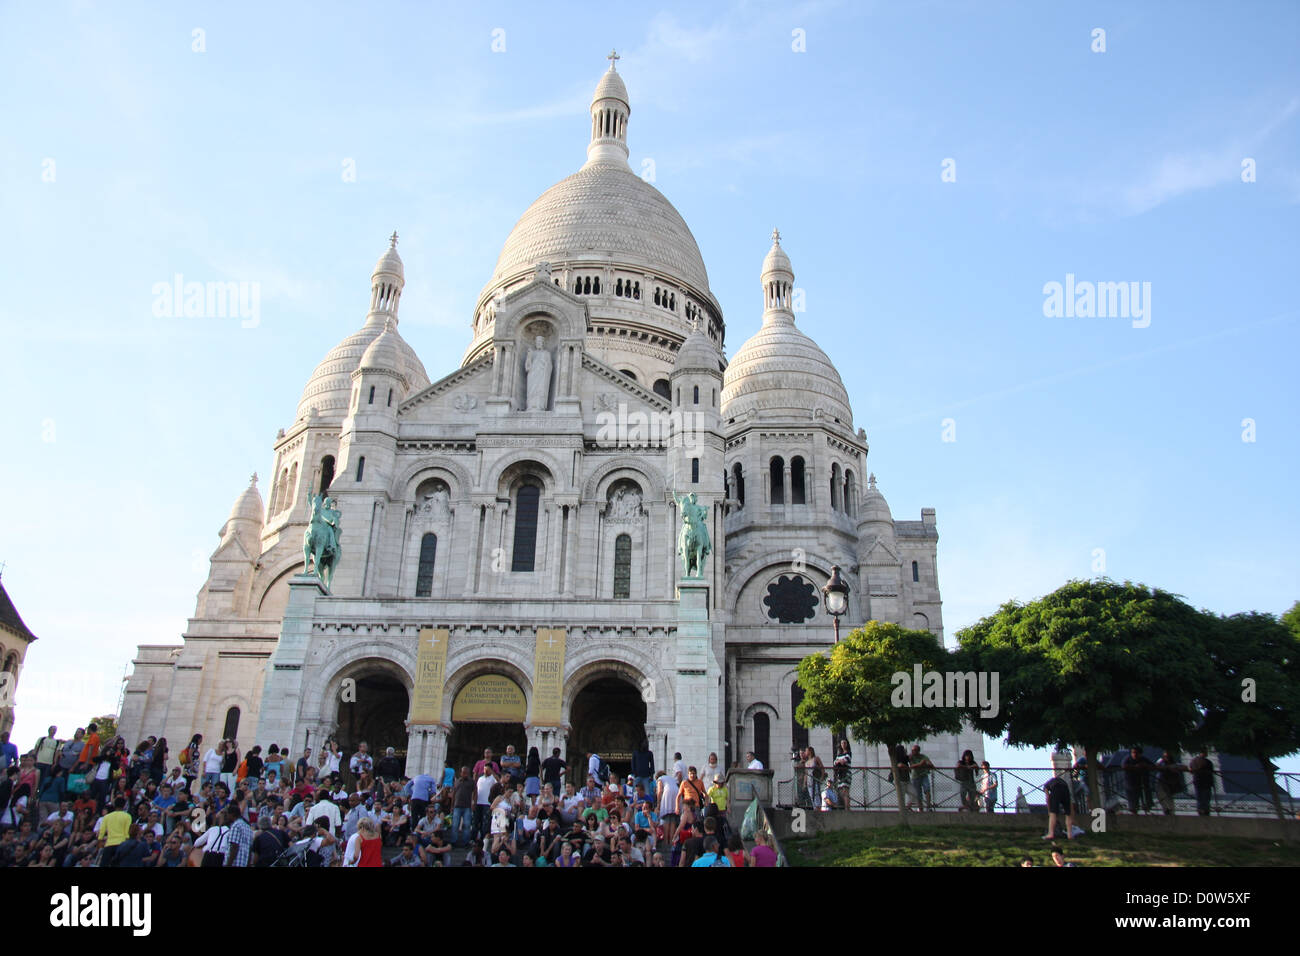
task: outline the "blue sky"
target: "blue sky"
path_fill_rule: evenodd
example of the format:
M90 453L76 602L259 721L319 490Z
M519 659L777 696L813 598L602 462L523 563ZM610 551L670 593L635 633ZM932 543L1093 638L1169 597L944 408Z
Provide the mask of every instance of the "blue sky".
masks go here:
M836 360L896 519L938 509L940 579L948 635L1012 598L1029 599L1092 573L1101 548L1107 575L1162 586L1217 612L1285 610L1300 594L1295 291L1300 201L1300 9L1289 3L1009 4L875 3L596 5L92 4L0 4L1 360L0 554L6 587L36 634L18 699L17 740L111 709L135 644L178 642L229 507L254 470L267 474L275 430L291 423L301 388L321 356L363 321L370 268L395 228L408 275L400 326L435 380L458 366L475 300L513 223L536 196L584 162L590 93L614 46L631 96L631 164L654 160L655 180L696 234L735 354L761 321L758 270L776 224L807 300L797 322ZM155 317L152 288L180 273L188 280L258 282L261 321ZM1150 283L1150 319L1045 317L1043 287L1070 274L1080 281Z

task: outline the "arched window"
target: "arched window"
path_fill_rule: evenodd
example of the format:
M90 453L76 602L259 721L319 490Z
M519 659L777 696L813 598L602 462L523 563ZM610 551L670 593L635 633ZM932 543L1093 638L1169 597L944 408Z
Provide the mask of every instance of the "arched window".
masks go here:
M639 282L635 282L633 285L633 297L636 301L640 299L640 291Z
M693 458L691 468L691 483L699 483L699 458Z
M637 381L637 377L634 371L626 369L621 369L620 372L625 376L635 382Z
M387 405L391 407L393 396L393 391L391 388L388 390Z
M228 709L223 727L222 736L223 739L236 739L240 720L240 711L239 707L235 706Z
M912 579L913 583L919 583L919 566L917 561L911 562Z
M361 456L359 459L356 474L356 481L360 483L363 479L365 462L365 457Z
M271 515L279 514L282 508L288 476L287 468L281 471L276 481L272 497L272 502Z
M856 506L856 494L854 474L851 470L846 469L845 474L845 487L844 510L847 515L852 516L855 514Z
M791 687L791 707L790 712L792 733L791 742L793 750L801 750L809 747L809 732L807 728L799 724L796 715L797 708L804 696L804 691L796 681Z
M791 504L805 504L805 471L804 460L797 456L791 459Z
M616 281L615 291L615 295L619 297L623 297L623 281L620 277Z
M595 277L593 280L593 293L599 295L600 293L600 284L599 277Z
M419 558L415 596L420 597L427 597L431 596L437 545L437 536L432 533L427 533L422 537Z
M753 722L753 745L752 749L757 759L763 764L764 768L770 768L770 716L765 712L759 712L754 715Z
M540 493L540 489L537 485L527 484L520 487L516 496L516 512L512 561L512 571L521 572L530 572L534 571Z
M288 480L285 489L285 498L282 507L287 508L292 506L295 497L298 474L298 465L295 461L290 470Z
M699 386L693 386L693 404L698 405L699 403Z
M615 540L613 591L613 598L630 598L630 579L631 537L627 534L619 534Z
M832 465L830 481L830 498L832 510L841 510L840 495L841 477L839 465L837 463Z
M18 671L18 656L16 651L9 653L5 659L3 670L6 673L17 675Z
M740 504L743 508L744 502L744 483L742 469L740 463L736 463L732 468L733 478L732 484L734 497Z
M325 494L329 488L333 480L335 472L335 460L333 455L325 455L321 462L320 494Z
M369 389L368 404L374 404L375 392L376 388L373 384Z
M653 391L658 395L666 399L671 400L671 389L668 379L659 379L654 382Z
M771 500L772 504L784 504L784 461L780 456L771 458L770 465L770 478Z

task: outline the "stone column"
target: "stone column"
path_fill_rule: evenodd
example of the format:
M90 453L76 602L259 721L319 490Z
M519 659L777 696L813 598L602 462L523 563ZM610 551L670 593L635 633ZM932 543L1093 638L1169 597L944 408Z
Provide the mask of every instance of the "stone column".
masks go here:
M303 672L311 637L311 628L316 601L326 593L318 578L313 575L295 575L289 582L290 595L277 645L267 667L255 740L293 741L297 747L299 715L304 711L304 704L311 708L318 702L303 702Z
M670 749L681 753L688 764L702 765L710 752L721 752L719 681L721 670L712 648L712 629L709 617L709 586L706 580L681 578L677 583L678 601L678 621L675 642L676 685L674 691L676 704L675 725L671 735Z

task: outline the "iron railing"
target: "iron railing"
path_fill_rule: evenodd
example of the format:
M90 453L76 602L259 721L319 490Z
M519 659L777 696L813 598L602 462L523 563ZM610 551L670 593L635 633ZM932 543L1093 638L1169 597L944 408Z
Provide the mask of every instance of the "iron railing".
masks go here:
M778 806L857 811L899 809L891 767L826 767L816 780L808 770L792 771L792 777L774 782L774 802ZM1274 772L1272 794L1268 790L1268 776L1262 771L1226 773L1216 769L1209 811L1217 815L1250 816L1275 816L1279 808L1284 816L1293 817L1300 811L1300 773ZM1047 812L1043 786L1055 775L1063 776L1070 785L1076 813L1086 813L1093 807L1085 771L1003 767L991 771L997 783L992 812L1009 813ZM953 769L937 768L929 771L929 794L918 794L913 770L904 786L904 804L910 809L958 812L970 807L970 786L964 788ZM1135 796L1139 813L1163 814L1166 798L1175 815L1197 815L1198 805L1189 772L1180 772L1183 789L1172 793L1162 792L1159 771L1150 771L1140 783ZM1126 775L1121 767L1107 766L1102 769L1099 784L1101 800L1108 811L1130 812ZM981 792L983 771L974 771L973 785L976 811L987 812L987 802Z

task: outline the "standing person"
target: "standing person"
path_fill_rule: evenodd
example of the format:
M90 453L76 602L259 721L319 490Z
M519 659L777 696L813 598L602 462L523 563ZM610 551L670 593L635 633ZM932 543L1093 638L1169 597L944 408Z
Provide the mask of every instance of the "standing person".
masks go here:
M998 785L996 776L992 770L988 761L983 761L981 765L982 771L980 785L980 793L983 798L986 811L990 813L995 812Z
M702 781L709 782L716 776L723 773L723 768L719 765L717 754L712 751L708 756L707 764L701 770L699 775Z
M74 737L62 745L59 760L61 766L66 774L71 774L77 766L84 743L85 728L77 728Z
M475 763L472 774L473 779L477 780L483 773L485 766L491 767L492 771L495 776L499 776L500 768L494 758L494 751L490 747L484 749L483 758Z
M906 793L906 808L911 809L913 802L913 792L911 782L910 765L907 752L901 743L895 746L891 758L893 762L891 777L896 783L901 792Z
M839 749L833 762L836 789L841 794L841 806L847 810L849 803L849 796L851 789L852 769L852 753L849 739L845 737L839 741Z
M750 751L745 754L746 764L746 769L751 770L763 770L765 769L761 760L759 760L753 752Z
M1181 773L1189 768L1178 763L1167 749L1157 763L1158 770L1157 787L1158 797L1165 815L1175 815L1175 796L1185 791L1185 781Z
M374 762L368 751L368 743L362 740L358 746L358 750L352 757L349 763L349 769L353 777L359 780L363 774L369 774L373 771Z
M225 866L246 868L251 865L251 857L255 836L253 829L245 820L238 800L233 800L225 809L224 819L229 828Z
M654 755L649 746L648 738L642 738L632 754L631 761L631 769L634 782L634 787L640 784L643 788L643 793L649 796L652 792L654 783L655 771Z
M243 779L250 782L252 786L256 787L256 782L261 779L264 768L264 762L261 756L261 745L255 745L249 753L244 762L246 772Z
M396 755L394 747L387 747L384 756L376 763L375 776L385 784L389 784L398 781L401 776L401 762Z
M319 767L318 780L323 781L330 776L335 776L339 775L342 759L342 755L335 739L331 736L319 754Z
M1143 790L1149 762L1138 747L1131 747L1129 756L1125 757L1122 764L1125 780L1126 795L1131 812L1135 815L1139 813L1139 807L1143 800Z
M227 747L222 763L220 774L220 779L226 784L229 791L233 793L237 785L236 773L242 758L237 743L234 739L228 739L226 743Z
M1208 750L1203 748L1198 755L1190 763L1188 768L1191 773L1196 797L1198 815L1209 816L1211 812L1211 799L1214 789L1215 780L1214 776L1215 768L1213 762L1209 759Z
M522 777L522 761L516 752L514 745L510 744L506 746L506 751L500 762L501 771L508 778L501 783L510 790Z
M421 773L411 780L411 815L413 819L419 820L425 817L425 810L432 799L437 782L433 776Z
M978 799L976 795L975 775L979 768L973 756L973 752L969 749L964 751L955 769L954 775L960 787L960 802L959 811L978 812Z
M1074 824L1071 789L1067 780L1060 776L1053 775L1043 787L1047 797L1048 815L1048 831L1044 839L1051 840L1055 839L1057 819L1059 815L1065 814L1067 826L1067 839L1073 839Z
M58 758L61 743L57 738L57 726L52 725L47 729L47 734L38 739L34 748L35 766L40 775L41 779L48 779L52 769Z
M132 825L131 817L126 811L126 799L118 796L113 802L113 810L99 820L97 834L99 847L102 852L100 866L114 866L117 847L127 839Z
M525 793L530 805L534 805L541 792L541 760L538 748L534 746L529 749L523 773L524 773Z
M10 732L4 731L0 736L0 764L4 765L0 769L6 769L17 766L19 757L17 747L10 740Z
M543 783L550 784L553 792L558 796L563 790L563 778L567 771L565 763L561 758L561 751L559 747L554 747L550 756L541 765Z
M169 754L168 744L166 737L161 737L156 741L148 771L149 779L156 784L161 784L166 774L166 765Z
M315 768L311 762L312 748L305 747L302 755L296 763L295 768L294 785L296 786L306 781L310 770L314 772Z
M485 760L480 776L475 780L475 811L471 841L480 843L490 833L490 814L494 788L499 786L497 771L494 764Z
M88 768L98 755L101 743L96 723L90 723L87 727L87 734L79 759L79 765Z
M807 774L808 789L811 805L815 807L822 805L822 796L824 788L825 768L821 759L816 753L814 747L810 746L806 750L807 756L805 763Z
M186 788L192 791L194 782L201 772L200 761L201 746L203 738L201 734L195 733L188 745L183 749L180 760L186 782Z
M215 748L209 748L203 759L202 778L201 783L204 785L215 784L220 781L226 753L227 742L223 740L218 742Z
M679 816L685 814L688 809L693 820L699 820L703 818L703 812L707 805L708 799L704 786L698 777L696 768L692 766L687 769L687 778L678 789L676 808L676 812Z
M473 834L473 817L477 794L476 782L471 778L469 766L465 766L461 769L452 792L452 800L453 808L451 841L455 847L463 847Z
M681 783L675 772L671 773L661 771L657 779L657 787L656 796L659 815L664 831L662 845L671 847L680 818L677 799Z
M934 806L931 775L930 771L934 769L934 765L928 756L921 752L920 744L912 746L909 762L909 767L912 773L913 787L920 809L933 811Z

